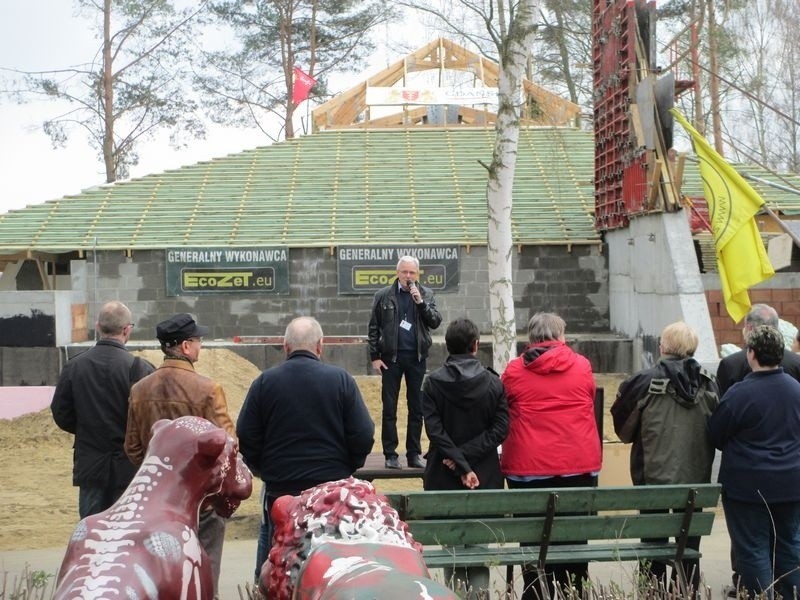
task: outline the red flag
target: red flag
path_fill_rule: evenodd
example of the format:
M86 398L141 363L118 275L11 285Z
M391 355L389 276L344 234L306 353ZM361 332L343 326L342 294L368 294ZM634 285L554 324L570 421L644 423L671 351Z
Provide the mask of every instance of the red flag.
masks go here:
M299 67L295 66L294 69L294 78L292 96L293 103L298 104L307 99L310 91L316 83L316 80L306 73L302 71Z

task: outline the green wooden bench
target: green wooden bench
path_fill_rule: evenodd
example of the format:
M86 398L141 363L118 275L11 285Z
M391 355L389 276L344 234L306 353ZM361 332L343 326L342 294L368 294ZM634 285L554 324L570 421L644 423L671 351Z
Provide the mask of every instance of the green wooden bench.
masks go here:
M507 565L507 582L512 583L513 565L527 565L541 571L545 565L576 562L648 560L666 561L678 566L678 573L685 585L686 578L680 567L680 560L698 558L702 553L686 547L687 537L710 535L721 488L720 484L689 484L683 485L611 487L603 488L567 488L459 491L418 491L387 494L390 502L408 526L415 540L424 545L423 557L428 568ZM670 538L666 543L641 542L641 538L661 538Z

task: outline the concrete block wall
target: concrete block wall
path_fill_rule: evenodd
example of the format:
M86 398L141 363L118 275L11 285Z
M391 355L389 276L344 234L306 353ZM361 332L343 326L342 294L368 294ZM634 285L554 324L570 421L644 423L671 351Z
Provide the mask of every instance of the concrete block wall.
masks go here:
M212 329L206 343L227 346L262 368L283 361L281 345L230 344L235 336L282 336L288 322L297 315L312 315L319 319L327 336L353 336L355 343L326 346L326 360L344 367L354 374L371 374L366 338L373 295L339 295L336 257L327 249L306 248L289 250L290 293L282 296L235 293L172 297L166 295L164 251L137 251L130 257L119 251L106 251L70 263L69 289L52 292L0 291L0 300L31 305L21 294L46 294L51 321L49 343L40 350L56 352L38 361L46 373L42 375L22 368L23 362L8 357L0 369L2 385L55 384L63 358L56 349L70 342L55 343L56 319L68 328L77 326L71 315L80 315L84 331L71 332L73 342L95 339L93 329L99 306L109 300L121 300L131 308L135 325L131 347L154 347L156 324L173 313L191 312ZM599 371L625 370L630 363L630 344L618 345L619 339L595 342L596 334L608 333L608 263L600 246L525 246L513 256L514 290L518 334L524 338L529 317L536 311L556 311L566 319L569 338L574 338L576 350L587 355ZM486 247L461 248L459 288L455 291L436 293L436 301L444 323L434 334L435 341L428 364L438 367L447 356L443 338L447 323L460 315L475 320L483 334L480 356L486 365L491 363L490 327ZM67 350L71 354L86 347L74 346ZM57 303L54 295L65 296Z
M58 347L0 347L0 386L32 386L55 385L62 366L61 356Z
M590 245L577 245L570 248L562 246L525 246L514 258L514 293L518 332L525 333L528 319L536 312L556 312L564 318L569 332L608 332L609 325L608 261L600 246Z
M289 253L289 296L239 293L170 297L166 295L164 251L138 251L130 258L119 252L99 252L97 258L72 263L73 286L81 286L89 306L88 323L95 323L97 308L109 299L124 301L134 313L134 340L152 339L156 324L165 317L178 312L191 312L213 329L209 338L230 339L236 336L267 336L282 335L288 322L297 315L313 315L320 321L327 336L366 336L372 300L372 295L338 295L336 256L323 248L292 248ZM567 321L569 330L575 332L608 331L607 267L605 257L600 246L526 246L514 256L516 317L518 331L525 333L527 321L534 312L544 310L559 312ZM475 321L484 333L490 330L486 247L461 249L459 287L457 291L436 293L436 302L445 323L462 314ZM436 333L443 335L444 326Z
M29 291L0 292L0 347L54 347L72 342L72 294L69 290L48 291L35 290Z

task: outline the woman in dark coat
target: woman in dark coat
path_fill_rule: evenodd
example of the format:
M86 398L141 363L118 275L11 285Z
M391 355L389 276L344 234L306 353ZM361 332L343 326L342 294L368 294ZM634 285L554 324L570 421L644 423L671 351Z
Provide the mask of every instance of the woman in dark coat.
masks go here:
M423 410L426 432L430 442L423 482L425 490L478 489L503 489L504 483L497 451L508 433L509 420L507 400L503 386L497 374L484 367L476 357L480 333L473 322L465 318L457 318L448 327L444 337L449 355L443 366L430 374L423 384ZM476 590L489 588L489 568L478 567L464 570L444 569L447 582L460 579Z

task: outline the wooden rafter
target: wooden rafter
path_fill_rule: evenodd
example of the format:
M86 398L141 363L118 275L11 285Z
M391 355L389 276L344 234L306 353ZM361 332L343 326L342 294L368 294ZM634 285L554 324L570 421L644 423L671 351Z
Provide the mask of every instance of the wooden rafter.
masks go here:
M498 64L447 39L440 38L431 42L364 81L324 103L312 111L312 120L315 131L353 127L389 127L418 124L423 120L419 108L411 108L392 116L369 119L366 97L368 87L392 87L399 83L405 84L406 75L410 73L442 69L457 70L471 73L488 87L497 87L499 75ZM523 91L538 109L535 115L523 115L521 125L564 125L577 116L580 110L579 106L566 100L528 80L523 80ZM494 113L460 106L463 122L492 123L496 120ZM366 120L358 121L358 117L363 114L367 115Z

